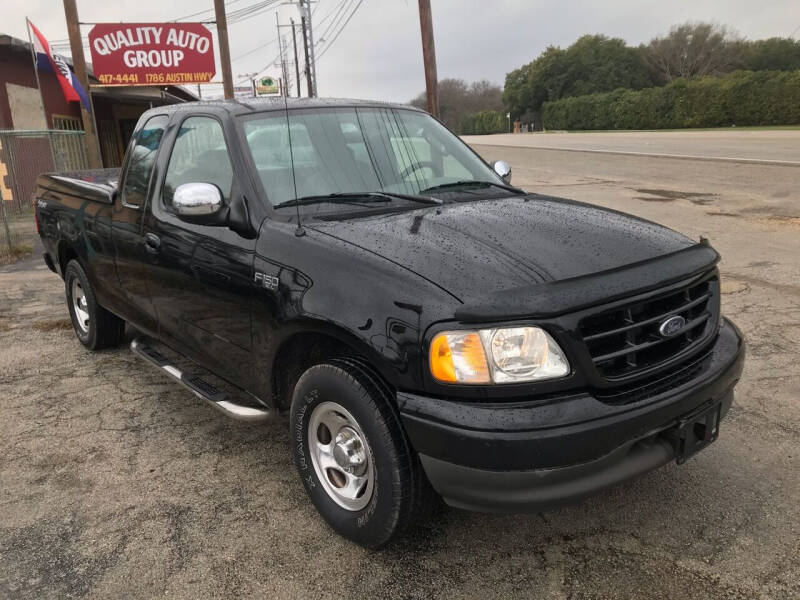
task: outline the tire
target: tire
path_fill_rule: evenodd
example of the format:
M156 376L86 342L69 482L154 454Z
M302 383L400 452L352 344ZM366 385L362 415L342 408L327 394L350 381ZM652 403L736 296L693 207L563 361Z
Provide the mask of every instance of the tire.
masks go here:
M293 454L298 471L308 494L318 511L333 529L349 540L373 549L382 546L427 517L438 504L439 500L427 479L416 454L409 444L387 386L366 365L355 359L335 359L309 368L299 379L294 389L290 417ZM354 452L355 462L364 458L367 465L343 462L354 469L349 475L342 469L342 462L336 462L332 468L324 468L334 460L348 459L342 449L353 441L353 432L357 437L350 450L361 448L363 452ZM361 488L363 492L355 497L350 495L359 476L371 478ZM324 454L310 447L318 442L334 449L331 456L320 458Z
M118 346L124 337L125 321L114 315L98 304L93 290L84 270L78 261L73 259L66 266L64 279L67 304L73 327L80 342L89 349L94 351Z

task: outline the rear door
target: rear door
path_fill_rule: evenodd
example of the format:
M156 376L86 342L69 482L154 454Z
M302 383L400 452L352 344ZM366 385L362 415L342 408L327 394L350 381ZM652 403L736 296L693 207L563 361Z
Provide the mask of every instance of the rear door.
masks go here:
M114 246L116 270L122 295L120 311L125 318L149 333L157 332L157 316L148 290L146 265L152 251L148 246L143 229L144 225L144 212L147 200L157 178L154 174L158 154L169 118L166 114L147 117L134 133L126 155L119 192L113 208L112 221L112 237Z
M144 235L150 237L158 247L148 263L148 283L159 320L159 338L223 377L248 389L252 371L250 363L251 341L251 296L256 289L253 278L254 240L247 240L227 227L191 224L179 219L172 208L173 193L181 184L198 182L215 184L220 190L227 206L237 194L243 194L241 174L235 176L223 123L212 115L179 115L168 141L172 150L159 163L164 165L152 194L145 217Z

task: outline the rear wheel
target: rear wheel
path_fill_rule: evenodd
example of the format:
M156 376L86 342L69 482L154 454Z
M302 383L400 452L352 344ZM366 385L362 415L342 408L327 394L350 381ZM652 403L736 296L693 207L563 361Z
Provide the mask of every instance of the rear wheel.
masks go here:
M337 359L311 367L301 377L295 387L291 410L292 435L295 462L307 492L318 511L337 532L356 543L373 548L381 546L427 516L438 501L403 430L389 391L380 379L365 365L353 359Z
M99 305L84 270L78 261L73 259L67 265L64 278L67 303L72 323L77 337L82 344L91 350L98 350L119 345L124 334L125 322Z

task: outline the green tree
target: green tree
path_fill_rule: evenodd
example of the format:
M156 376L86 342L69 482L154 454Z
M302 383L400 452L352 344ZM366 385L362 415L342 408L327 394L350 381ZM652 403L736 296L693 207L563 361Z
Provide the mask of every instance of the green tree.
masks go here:
M538 113L544 102L572 96L611 91L618 88L640 89L653 84L652 77L642 58L640 49L627 46L624 40L598 35L584 35L566 49L550 46L532 62L512 72L507 75L503 99L515 118L527 112Z
M779 38L775 37L763 40L741 42L737 50L739 52L742 68L755 71L766 70L772 70L791 71L800 69L800 42L789 38Z

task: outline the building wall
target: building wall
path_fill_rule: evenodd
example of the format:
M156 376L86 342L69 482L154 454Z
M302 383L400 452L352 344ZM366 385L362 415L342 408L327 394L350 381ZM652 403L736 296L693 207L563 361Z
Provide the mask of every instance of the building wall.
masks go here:
M32 130L48 129L43 110L41 97L38 89L19 85L10 82L6 82L5 87L12 120L15 129Z
M17 129L28 128L14 123L10 101L29 103L32 93L38 94L35 75L30 54L4 45L0 50L0 129ZM47 128L53 128L53 114L58 115L77 118L81 117L79 103L73 102L69 103L65 101L62 91L54 74L41 72L40 77L47 119ZM12 86L22 86L29 89L20 95L19 90L11 94L7 93L9 82ZM28 100L19 101L21 96L25 96ZM23 112L18 114L27 114Z

